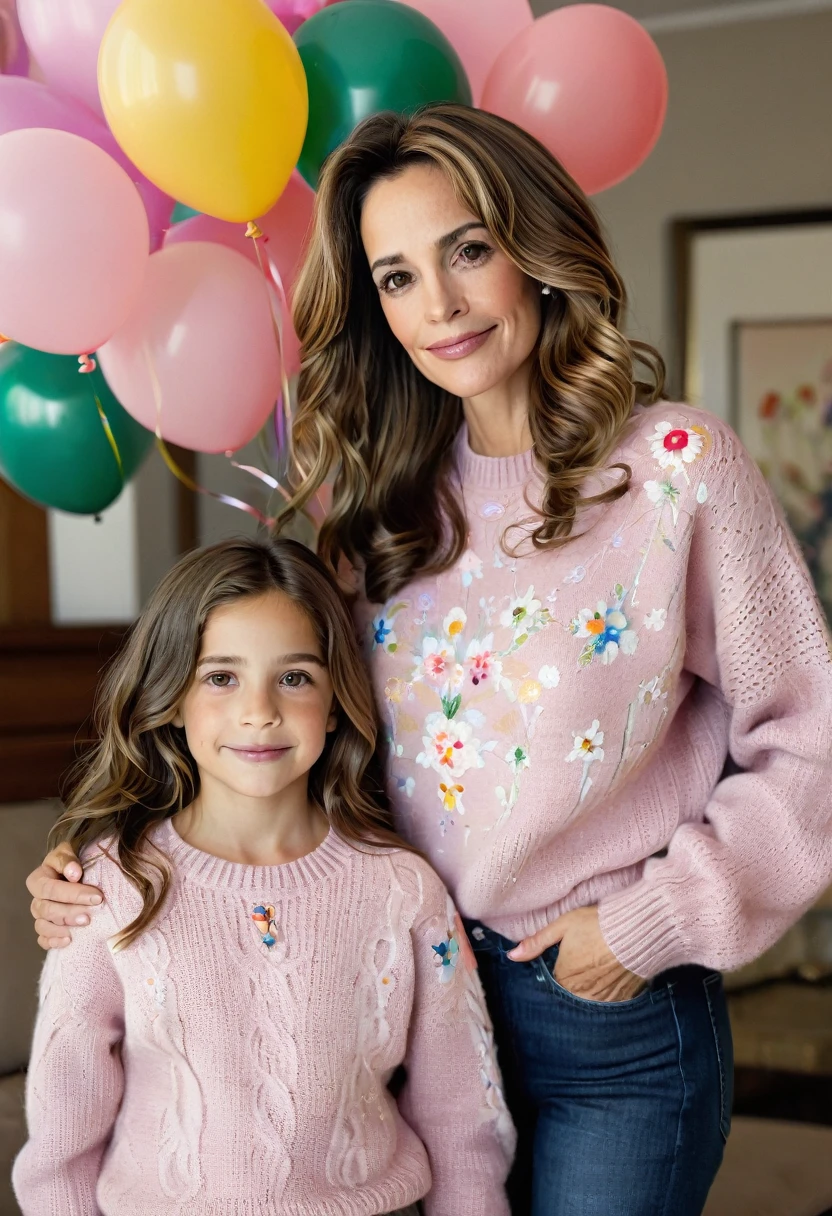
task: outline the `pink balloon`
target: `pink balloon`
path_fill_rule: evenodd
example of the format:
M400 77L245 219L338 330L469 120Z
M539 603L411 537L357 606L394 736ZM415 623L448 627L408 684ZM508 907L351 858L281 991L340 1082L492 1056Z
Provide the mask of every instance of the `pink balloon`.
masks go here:
M218 244L185 243L152 254L141 300L127 322L98 353L103 374L124 408L148 429L156 430L157 416L154 375L160 389L161 433L166 440L192 450L210 453L239 449L255 436L273 409L280 391L280 368L266 286L260 273L244 257Z
M266 4L282 23L291 35L302 23L334 0L266 0Z
M58 354L90 353L109 338L126 319L138 300L147 266L149 240L147 219L138 193L123 169L95 144L62 131L34 128L0 135L0 332L25 345Z
M137 187L146 210L150 231L151 249L157 248L170 221L173 200L152 185L127 158L105 124L74 99L54 92L42 83L22 78L2 77L0 81L0 135L16 130L35 127L48 128L74 134L97 145L120 165Z
M624 180L646 159L660 135L666 111L668 91L667 73L658 48L646 30L629 15L605 5L588 4L568 6L548 13L512 41L498 58L488 78L482 100L482 108L506 118L529 131L554 153L586 193L594 194Z
M15 0L0 0L0 74L5 73L16 76L26 76L29 70L29 53L22 34L17 14Z
M18 0L18 14L26 41L41 69L47 83L72 95L103 117L97 83L97 58L104 31L121 0Z
M293 285L304 255L314 207L314 192L298 174L294 173L279 200L268 214L257 221L268 241L260 246L264 261L274 263L290 302ZM165 249L182 243L209 242L223 245L243 255L255 264L259 265L253 241L245 236L245 226L226 222L209 216L200 215L170 227L165 239ZM300 370L299 343L288 317L284 326L284 354L287 375L291 377Z
M474 104L479 105L487 77L499 54L508 43L533 24L533 16L528 0L403 0L430 19L446 36L460 56L471 86Z

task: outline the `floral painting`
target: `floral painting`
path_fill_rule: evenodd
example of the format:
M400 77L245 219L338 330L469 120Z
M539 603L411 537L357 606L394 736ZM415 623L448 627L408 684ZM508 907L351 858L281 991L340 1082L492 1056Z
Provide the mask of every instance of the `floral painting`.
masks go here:
M832 622L832 319L773 322L740 322L734 326L734 426L776 493L803 550L828 618Z

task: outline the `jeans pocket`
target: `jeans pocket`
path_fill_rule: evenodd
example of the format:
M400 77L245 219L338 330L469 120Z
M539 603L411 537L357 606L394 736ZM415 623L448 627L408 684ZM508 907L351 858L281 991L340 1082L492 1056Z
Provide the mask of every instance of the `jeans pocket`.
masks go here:
M538 973L538 980L546 984L549 991L575 1006L595 1011L623 1012L649 1002L652 994L649 982L635 997L621 1001L606 1001L584 997L574 993L562 986L555 977L554 971L558 955L558 947L554 946L545 951L535 962Z
M725 1142L730 1132L733 1101L733 1045L728 1008L723 985L722 976L718 973L711 973L704 978L703 983L714 1039L719 1079L720 1111L720 1131Z

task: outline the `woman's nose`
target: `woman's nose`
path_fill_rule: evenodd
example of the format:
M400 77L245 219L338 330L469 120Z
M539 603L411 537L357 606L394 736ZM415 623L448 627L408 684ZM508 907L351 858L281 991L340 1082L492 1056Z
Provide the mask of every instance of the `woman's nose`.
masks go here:
M426 319L432 323L445 322L467 311L464 301L456 284L443 274L435 273L424 277Z

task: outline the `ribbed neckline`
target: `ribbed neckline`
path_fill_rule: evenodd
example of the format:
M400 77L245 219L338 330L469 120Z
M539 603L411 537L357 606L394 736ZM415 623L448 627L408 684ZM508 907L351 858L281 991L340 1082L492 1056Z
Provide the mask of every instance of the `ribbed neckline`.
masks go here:
M517 455L502 457L488 457L473 452L470 446L467 426L463 424L457 440L457 465L462 483L467 486L493 490L508 490L525 486L538 471L533 448Z
M296 891L326 879L340 871L355 855L355 850L331 829L322 843L310 853L291 862L274 866L252 866L228 861L198 850L184 841L169 818L157 830L154 837L159 846L170 858L177 873L184 879L205 886L248 894L259 898Z

